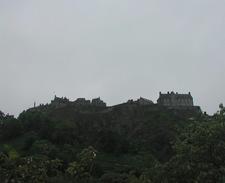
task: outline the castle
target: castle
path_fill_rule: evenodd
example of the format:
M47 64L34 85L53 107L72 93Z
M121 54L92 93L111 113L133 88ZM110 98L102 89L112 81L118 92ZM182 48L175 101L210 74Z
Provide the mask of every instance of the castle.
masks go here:
M106 103L100 99L100 98L101 97L97 98L91 100L93 101L87 100L84 98L79 98L72 102L70 100L65 97L57 97L55 94L54 100L51 101L51 105L57 107L65 107L66 105L81 106L89 106L102 107L106 107Z
M75 105L81 106L85 106L89 105L99 107L106 107L106 103L102 100L101 99L100 97L96 98L92 99L92 101L88 100L87 100L84 98L79 98L75 101L74 102Z
M157 104L170 107L193 107L194 105L193 101L193 97L192 97L190 92L187 94L180 94L172 92L171 93L169 92L166 94L164 94L160 92L159 95L159 99L157 100Z
M173 92L161 93L160 91L159 95L159 99L158 97L157 103L153 103L151 100L144 98L141 97L135 101L133 100L129 100L128 99L127 104L133 105L132 104L143 106L163 106L167 107L171 109L193 109L197 107L198 106L194 106L193 97L192 97L190 92L187 94L181 94ZM79 98L74 101L70 101L65 97L61 97L54 96L56 97L52 100L50 105L54 107L59 108L67 106L72 106L77 107L82 106L80 107L91 106L105 108L107 107L107 104L99 98L96 98L91 100L87 100L84 98Z
M135 101L132 99L127 101L128 104L136 104L144 106L149 105L154 105L153 101L150 100L142 97L141 97Z

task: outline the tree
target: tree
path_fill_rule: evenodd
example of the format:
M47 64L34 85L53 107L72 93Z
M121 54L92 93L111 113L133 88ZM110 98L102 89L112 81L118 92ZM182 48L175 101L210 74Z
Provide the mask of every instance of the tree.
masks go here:
M5 115L1 110L0 112L0 120L3 119L4 119Z
M39 155L43 155L53 158L55 158L58 150L55 145L54 145L48 141L46 140L38 140L34 142L31 148L32 155L33 154Z
M219 109L220 109L218 113L219 119L222 125L225 126L225 108L222 103L219 105Z
M91 176L93 169L94 161L96 157L96 150L92 147L91 146L87 148L82 150L82 151L79 155L78 153L77 161L75 161L69 164L69 166L66 171L70 176L75 178L79 180L80 179L89 179Z
M9 140L14 138L18 136L23 133L23 127L22 123L18 120L14 118L7 118L3 120L2 119L2 123L0 127L0 139L3 140Z
M220 121L210 121L208 122L196 123L190 126L184 134L182 139L178 140L175 145L175 149L176 155L166 164L165 169L166 178L171 182L191 183L189 182L204 183L221 183L224 181L225 169L225 126L221 127Z
M17 182L38 183L42 182L45 183L50 177L54 177L58 176L62 174L61 170L62 166L62 161L57 159L53 160L46 159L38 157L33 156L14 159L10 159L5 155L1 153L0 156L0 182Z

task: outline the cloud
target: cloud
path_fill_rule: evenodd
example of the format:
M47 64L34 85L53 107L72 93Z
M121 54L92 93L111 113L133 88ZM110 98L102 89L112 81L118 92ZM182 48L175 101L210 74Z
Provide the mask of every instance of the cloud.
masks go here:
M102 0L91 1L71 0L62 1L58 0L28 0L15 1L0 0L0 81L1 85L0 98L1 104L0 109L10 113L17 114L26 108L32 106L34 101L41 103L49 102L55 93L59 95L67 96L72 99L83 96L89 98L101 95L110 105L125 101L130 98L135 98L142 96L156 101L159 91L172 90L185 93L191 91L197 105L201 105L203 109L211 113L216 111L220 102L224 102L225 92L223 84L225 65L224 59L225 39L224 9L225 1L195 0L185 1L173 0L169 1L155 0L151 1L117 0L112 1Z

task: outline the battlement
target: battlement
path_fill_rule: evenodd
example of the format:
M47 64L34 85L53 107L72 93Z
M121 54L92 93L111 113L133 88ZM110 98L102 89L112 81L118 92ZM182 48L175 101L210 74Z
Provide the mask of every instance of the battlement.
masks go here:
M84 98L78 98L74 101L70 101L70 100L64 97L59 97L55 96L53 100L51 101L51 105L55 107L63 107L67 105L80 106L91 106L102 107L106 107L106 103L102 100L99 98L101 97L93 99L92 98L92 102L91 100L87 100Z
M180 94L176 92L176 93L172 91L173 92L161 93L160 91L159 96L159 97L157 101L157 104L162 106L166 106L170 108L178 109L185 108L193 108L194 106L193 98L190 92L186 94ZM78 106L88 106L105 107L107 106L105 102L98 97L91 100L87 100L84 98L79 98L74 101L68 101L70 100L62 96L62 98L55 96L54 100L51 101L51 105L57 107L62 107L67 105ZM141 97L135 101L134 100L130 100L126 103L130 104L147 105L154 105L154 104L151 100Z

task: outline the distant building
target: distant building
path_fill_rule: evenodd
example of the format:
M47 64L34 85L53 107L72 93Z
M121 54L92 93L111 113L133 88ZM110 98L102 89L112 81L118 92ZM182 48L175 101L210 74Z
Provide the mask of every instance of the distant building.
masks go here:
M92 100L91 104L94 106L105 107L106 107L106 103L99 98L101 97L93 99Z
M91 101L89 100L84 99L86 98L78 98L75 102L74 100L74 104L79 105L85 106L86 105L90 105L91 103Z
M159 95L159 99L157 101L158 104L160 105L172 107L193 107L194 105L193 101L193 97L192 97L190 92L187 94L180 94L172 92L171 93L169 92L166 94L162 94L160 91Z
M140 98L135 102L141 105L150 105L154 104L152 100L151 102L151 100L140 97Z
M68 99L65 97L61 97L61 98L56 96L55 94L54 100L51 101L51 105L58 107L64 106L65 105L69 103L69 99Z
M142 97L141 97L135 101L132 99L128 100L127 103L127 104L131 104L146 105L153 105L154 104L153 101L150 100Z

